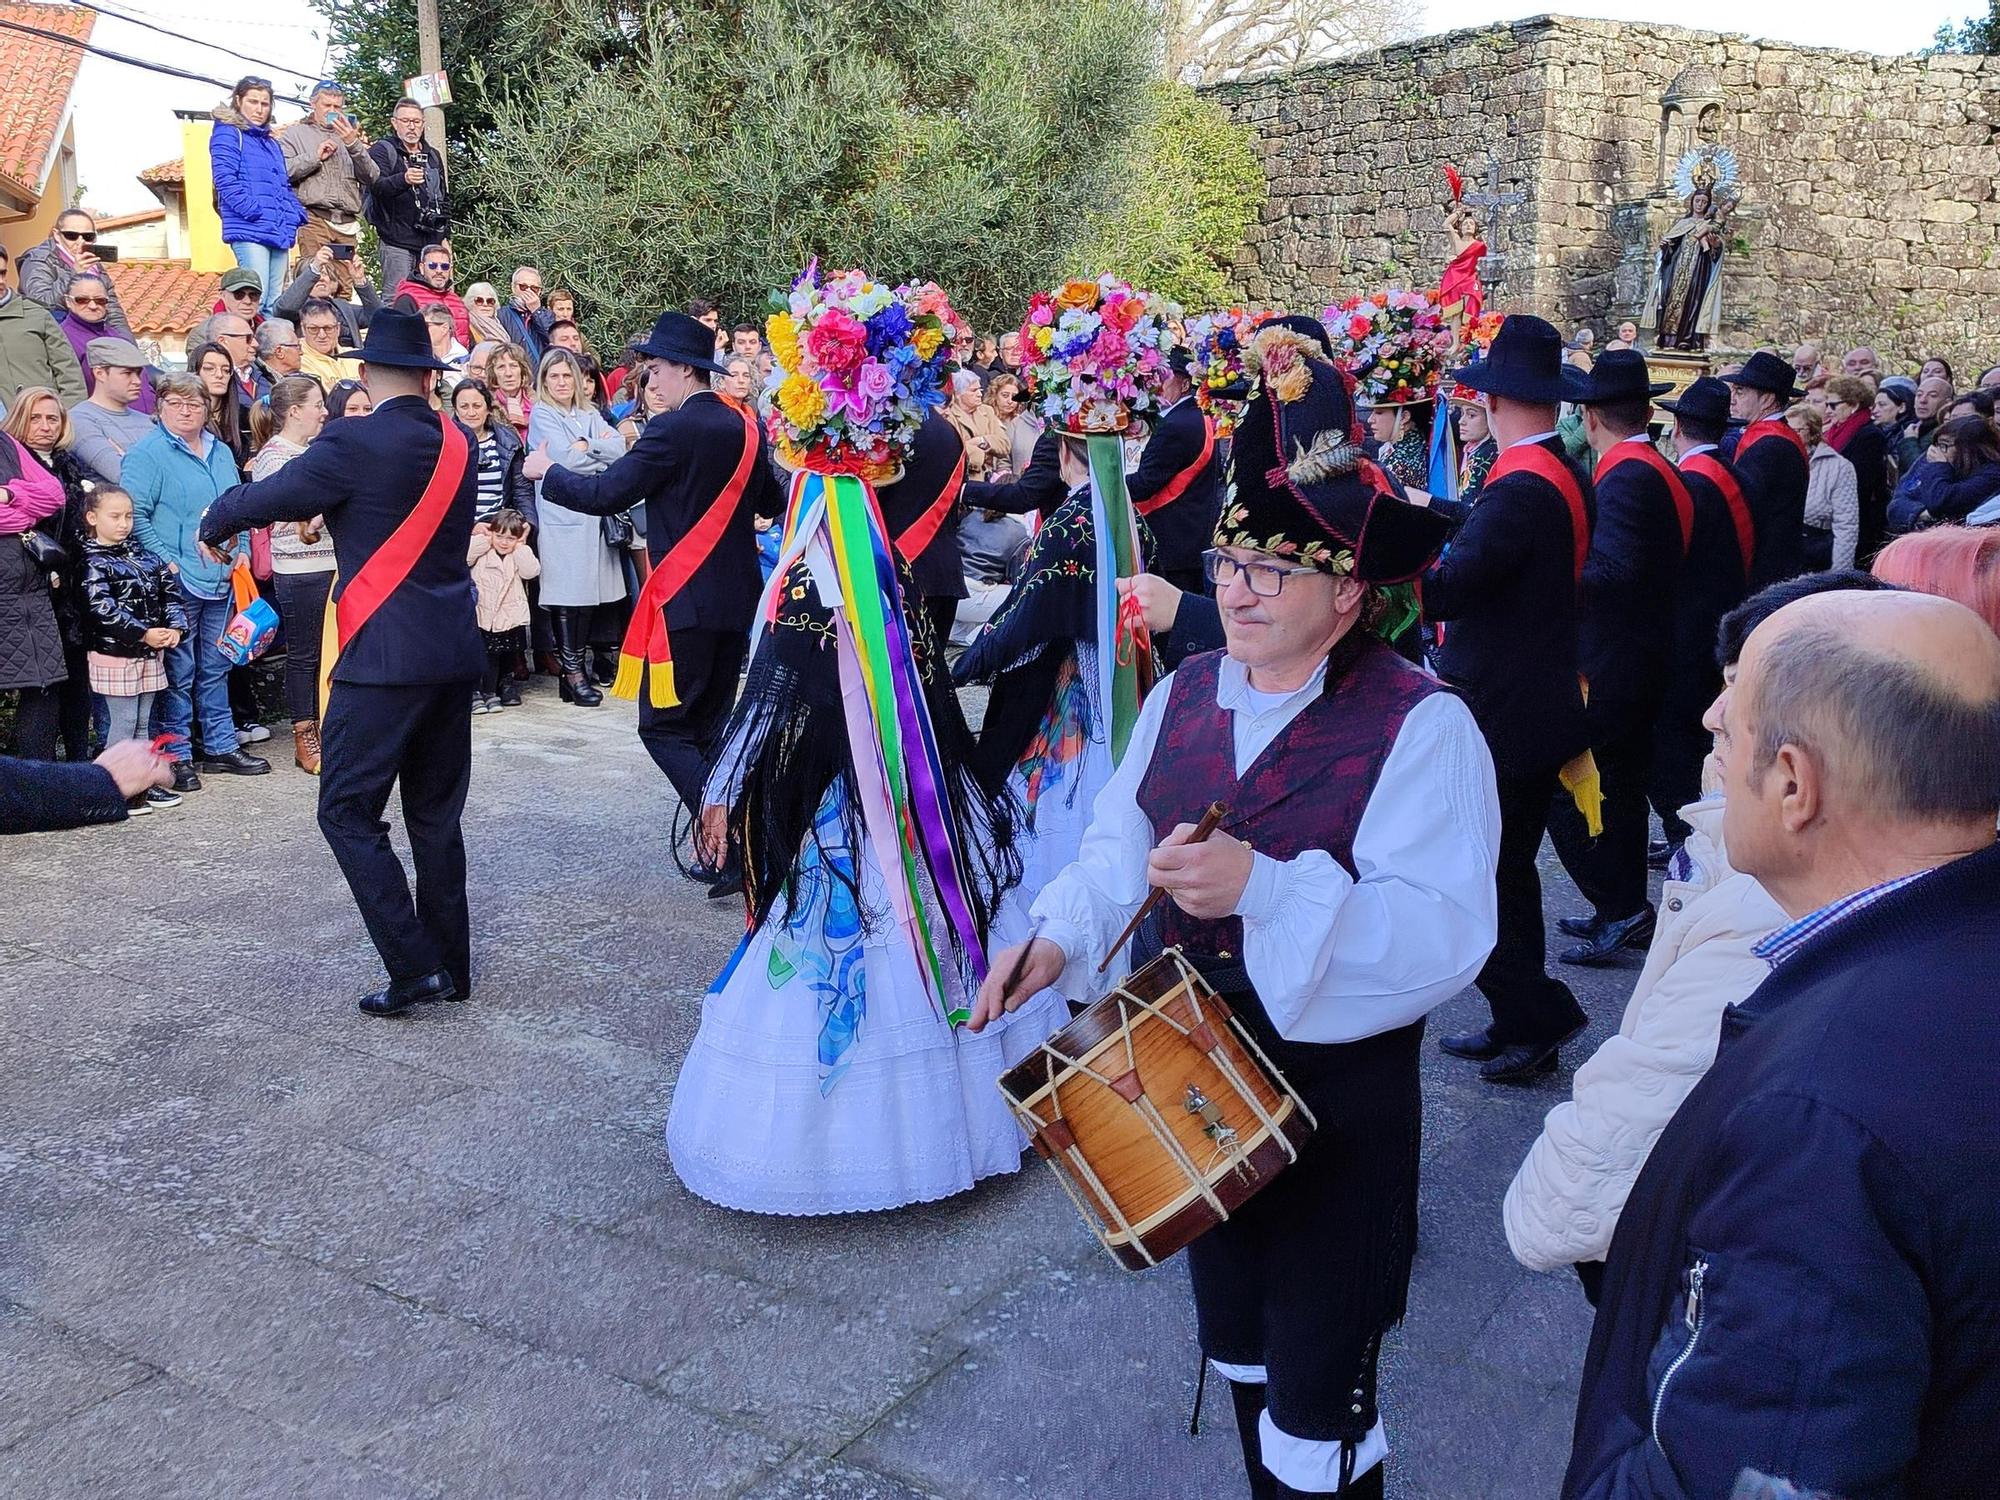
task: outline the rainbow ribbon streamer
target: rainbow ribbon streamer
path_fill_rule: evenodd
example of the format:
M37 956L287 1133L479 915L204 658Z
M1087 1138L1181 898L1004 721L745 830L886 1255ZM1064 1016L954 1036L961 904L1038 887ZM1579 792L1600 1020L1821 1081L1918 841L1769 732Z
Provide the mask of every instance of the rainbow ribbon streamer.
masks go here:
M1086 440L1096 553L1098 701L1108 716L1113 763L1122 762L1142 701L1154 682L1151 642L1137 608L1122 608L1115 581L1141 572L1137 523L1127 488L1122 440L1114 435L1091 435Z
M983 979L988 963L968 900L966 866L943 764L913 654L885 523L872 487L859 477L801 472L794 477L781 552L759 613L757 635L776 617L790 567L802 558L823 601L832 612L852 761L870 850L894 911L939 1010L954 1025L969 1018L968 998L941 958L920 872L927 872L942 917L960 933L975 979Z

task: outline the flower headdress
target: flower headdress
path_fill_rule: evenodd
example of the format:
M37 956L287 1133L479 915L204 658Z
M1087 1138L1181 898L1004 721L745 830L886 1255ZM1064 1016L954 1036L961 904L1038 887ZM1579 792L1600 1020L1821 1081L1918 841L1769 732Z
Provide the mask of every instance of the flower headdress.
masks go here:
M816 260L797 278L766 320L766 336L776 361L765 388L770 397L767 427L780 459L790 467L858 475L881 483L893 476L907 458L926 415L944 404L949 328L959 320L944 293L931 282L892 288L856 269L820 277Z
M1079 434L1114 434L1124 430L1132 415L1155 410L1172 338L1166 325L1177 310L1169 303L1107 274L1094 280L1074 278L1055 291L1035 294L1021 330L1023 370L1033 410L1061 430Z
M1370 406L1413 404L1432 401L1454 336L1433 293L1387 288L1328 307L1323 316L1333 340L1338 361L1354 378L1363 401Z
M1250 373L1247 365L1248 341L1265 316L1240 309L1231 309L1190 319L1186 328L1197 403L1214 421L1218 436L1230 436L1250 389Z
M1505 317L1502 313L1491 311L1484 313L1464 330L1461 350L1465 364L1475 364L1485 357ZM1444 395L1446 400L1478 404L1482 399L1480 393L1451 379L1445 384Z

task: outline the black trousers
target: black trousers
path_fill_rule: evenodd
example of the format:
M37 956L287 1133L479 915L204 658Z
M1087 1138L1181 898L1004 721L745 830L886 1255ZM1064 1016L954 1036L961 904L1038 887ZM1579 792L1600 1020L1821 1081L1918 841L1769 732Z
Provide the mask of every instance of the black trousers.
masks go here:
M1537 859L1559 784L1552 774L1499 777L1497 785L1501 816L1501 834L1496 869L1497 943L1475 982L1492 1009L1492 1038L1503 1045L1554 1041L1587 1020L1569 987L1549 975L1546 968L1546 934Z
M643 683L639 700L639 734L643 744L670 781L684 806L698 818L702 804L702 792L722 729L735 702L737 684L749 645L746 632L682 629L670 633L678 705L670 708L654 707Z
M1657 705L1649 705L1620 716L1592 748L1603 790L1602 831L1594 840L1568 794L1558 790L1552 802L1549 833L1558 855L1580 891L1602 920L1621 920L1639 913L1647 904L1646 848L1649 834L1648 792L1651 782Z
M462 997L471 994L466 858L460 822L470 782L470 682L414 685L333 684L321 730L323 760L317 821L350 887L364 923L392 981L408 981L442 969L450 974ZM416 874L414 899L382 816L393 785L398 783Z
M1684 842L1691 830L1677 810L1698 799L1702 793L1703 766L1713 744L1711 736L1699 720L1707 705L1705 701L1700 709L1679 708L1669 703L1655 723L1654 749L1649 792L1652 809L1659 816L1666 839L1675 845Z
M58 725L63 745L63 760L71 762L91 760L93 695L89 680L88 649L65 641L64 649L65 663L68 674L64 682L56 686Z
M272 583L285 629L286 649L284 690L288 716L295 721L313 721L319 718L318 687L324 617L334 573L327 570L301 573L274 572Z

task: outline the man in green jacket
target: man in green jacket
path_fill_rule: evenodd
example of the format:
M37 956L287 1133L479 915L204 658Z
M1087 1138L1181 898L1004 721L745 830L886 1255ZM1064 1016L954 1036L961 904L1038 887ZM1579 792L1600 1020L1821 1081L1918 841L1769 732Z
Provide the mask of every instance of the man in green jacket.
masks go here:
M82 373L73 349L53 317L44 307L16 291L11 283L13 269L11 256L0 246L0 401L11 403L18 390L36 385L53 388L66 409L81 402L87 396Z

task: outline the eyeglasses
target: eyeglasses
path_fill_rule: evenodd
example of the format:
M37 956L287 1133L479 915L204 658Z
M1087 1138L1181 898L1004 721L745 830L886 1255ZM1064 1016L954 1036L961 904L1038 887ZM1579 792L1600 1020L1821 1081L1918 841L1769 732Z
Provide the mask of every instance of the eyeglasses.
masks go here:
M74 305L85 306L104 307L108 306L108 297L93 297L72 295L70 300Z
M424 269L448 271L452 269L451 263L447 261L434 261L424 262Z
M254 335L250 333L235 333L219 332L213 336L219 341L230 341L241 340L247 342L254 342Z
M480 306L493 306L497 305L497 297L474 297L472 300L473 305Z
M261 299L261 289L257 287L237 287L225 290L224 295L237 298L250 299Z
M521 283L516 286L516 290L522 292L533 292L538 294L543 291L543 286L539 283Z
M77 231L57 230L58 234L64 239L74 242L95 243L98 237L96 231Z
M184 412L200 412L206 410L207 402L200 399L185 397L165 397L158 403L163 410L174 410Z
M1308 566L1284 566L1260 562L1244 564L1216 548L1202 553L1206 579L1219 589L1225 587L1241 575L1253 594L1262 598L1272 598L1280 595L1286 577L1318 571Z

